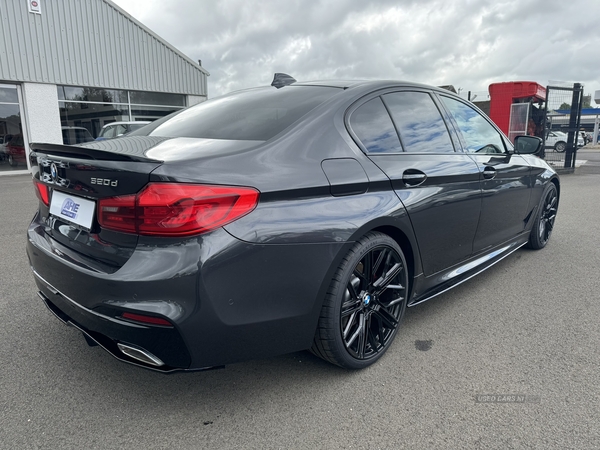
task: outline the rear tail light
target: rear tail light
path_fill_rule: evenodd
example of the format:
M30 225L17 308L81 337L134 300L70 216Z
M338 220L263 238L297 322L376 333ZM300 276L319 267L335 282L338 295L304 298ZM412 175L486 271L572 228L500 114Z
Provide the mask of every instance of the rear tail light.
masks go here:
M136 195L126 195L128 196L113 197L105 199L100 199L98 207L98 219L100 224L103 228L132 233L138 232L137 226L136 207Z
M188 236L202 233L219 227L238 219L252 211L258 203L259 192L253 188L171 183L150 183L137 194L101 199L98 206L98 221L103 228L119 231L154 236Z
M38 180L34 178L33 181L35 188L35 193L39 200L47 206L49 206L50 202L50 199L48 186L42 183Z

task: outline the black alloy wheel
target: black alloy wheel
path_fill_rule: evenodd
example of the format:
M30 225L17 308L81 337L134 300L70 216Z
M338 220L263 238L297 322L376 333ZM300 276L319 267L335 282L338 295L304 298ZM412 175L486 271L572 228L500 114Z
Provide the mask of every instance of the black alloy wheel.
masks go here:
M366 367L378 360L389 347L395 336L406 309L408 289L408 272L405 258L398 244L390 237L382 233L371 232L358 241L345 258L336 273L324 302L312 350L317 356L345 368L358 369Z
M531 232L528 244L529 247L536 250L545 247L549 240L553 229L558 207L558 196L556 186L550 182L546 188Z

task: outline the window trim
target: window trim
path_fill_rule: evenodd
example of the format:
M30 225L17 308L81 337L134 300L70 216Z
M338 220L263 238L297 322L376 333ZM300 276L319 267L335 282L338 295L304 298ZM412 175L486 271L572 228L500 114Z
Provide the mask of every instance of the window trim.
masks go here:
M119 102L100 102L90 101L68 100L63 100L59 99L58 102L73 103L98 104L109 104L113 105L132 106L157 107L155 108L161 107L168 108L185 109L187 106L164 105L142 104L127 103Z

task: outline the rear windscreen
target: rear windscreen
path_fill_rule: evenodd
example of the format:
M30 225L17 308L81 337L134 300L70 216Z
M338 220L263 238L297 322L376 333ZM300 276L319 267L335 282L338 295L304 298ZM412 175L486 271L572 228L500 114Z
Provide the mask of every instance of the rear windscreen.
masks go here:
M181 137L238 140L253 140L266 141L279 133L317 106L342 90L338 88L315 86L288 86L282 89L268 88L259 88L235 93L202 103L159 121L146 133L152 136ZM131 135L146 134L144 129Z

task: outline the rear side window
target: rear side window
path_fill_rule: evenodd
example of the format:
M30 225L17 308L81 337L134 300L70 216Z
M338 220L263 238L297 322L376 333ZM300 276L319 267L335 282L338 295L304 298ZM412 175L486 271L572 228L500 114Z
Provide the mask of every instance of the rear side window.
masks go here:
M71 129L63 129L62 132L63 140L63 144L68 145L73 145L93 141L93 138L87 129L69 128Z
M383 100L388 108L400 136L405 152L425 153L454 152L454 148L445 123L438 109L429 94L422 92L397 92L384 95Z
M134 131L139 129L147 125L146 123L142 123L138 124L130 124L129 127L129 131Z
M149 135L156 136L240 140L251 140L266 141L279 133L316 107L342 90L338 88L315 86L288 86L277 90L272 87L247 90L210 100L185 110L162 121L157 121L156 125L148 130Z
M368 101L355 110L350 117L349 123L352 130L369 153L397 153L403 151L398 136L391 119L380 97L376 97Z
M82 143L89 142L94 140L88 130L84 129L77 129L79 130L75 130L76 138L76 143Z

